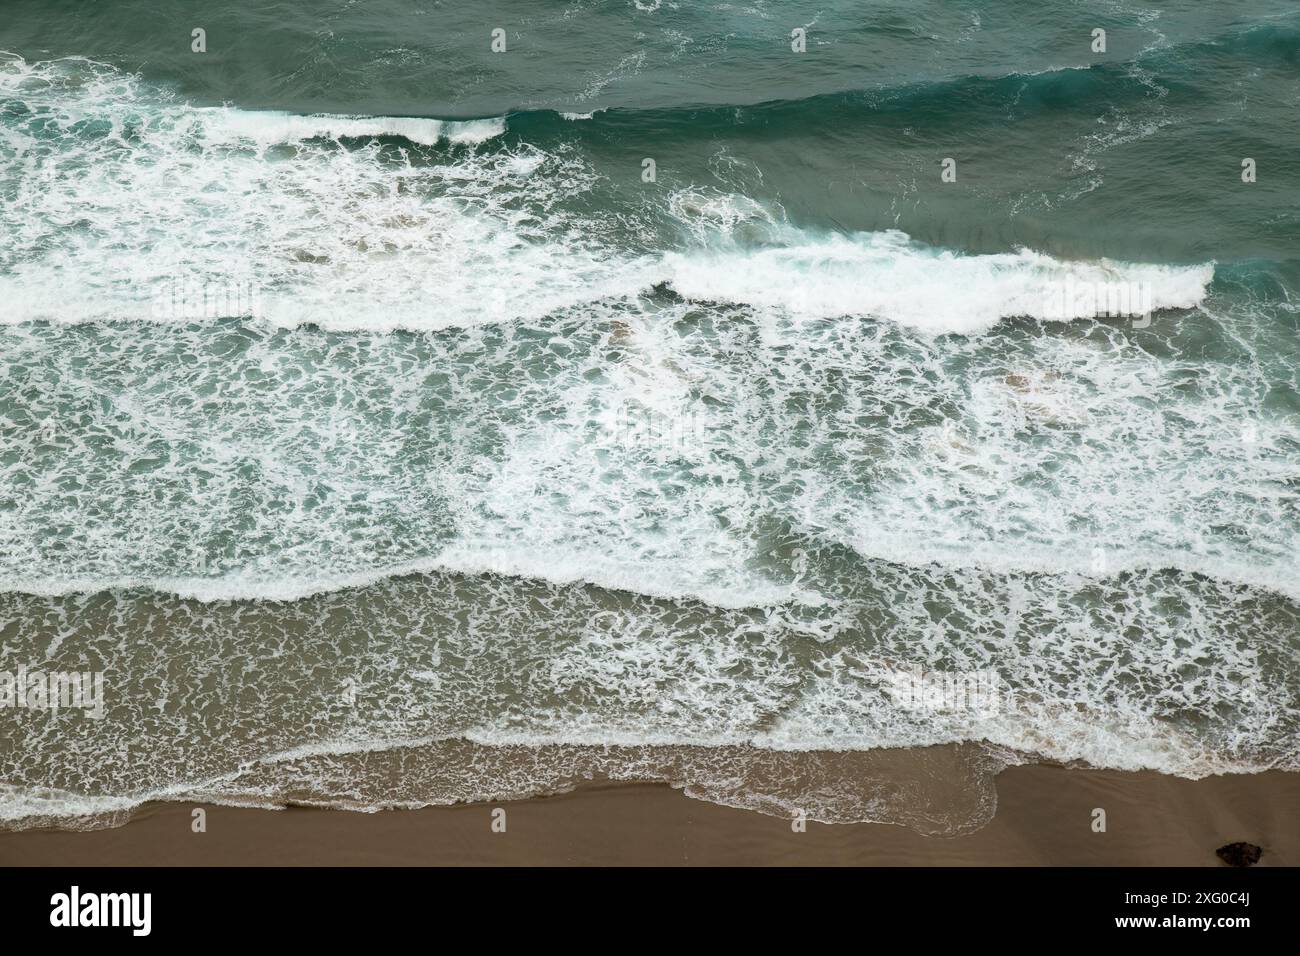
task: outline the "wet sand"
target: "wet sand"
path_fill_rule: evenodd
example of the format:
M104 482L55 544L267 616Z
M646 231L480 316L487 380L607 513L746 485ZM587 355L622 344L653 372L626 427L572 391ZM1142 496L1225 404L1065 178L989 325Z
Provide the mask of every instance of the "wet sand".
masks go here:
M877 824L831 825L807 822L805 832L793 832L791 821L702 802L664 785L596 785L558 796L523 801L364 813L306 808L277 811L206 806L206 833L191 831L193 804L150 804L122 828L82 832L39 830L0 834L0 865L1057 865L1220 866L1214 849L1228 842L1247 841L1264 847L1260 866L1300 865L1300 774L1276 772L1193 781L1154 774L1026 766L1007 769L997 776L998 808L993 821L975 833L951 838L927 837L900 826ZM505 833L492 832L493 808L505 809ZM1093 832L1093 809L1106 810L1106 832Z

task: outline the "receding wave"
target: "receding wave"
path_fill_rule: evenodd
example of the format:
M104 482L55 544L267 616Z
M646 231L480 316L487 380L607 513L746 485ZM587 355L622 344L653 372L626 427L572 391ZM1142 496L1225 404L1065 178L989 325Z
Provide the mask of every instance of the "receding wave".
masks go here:
M10 656L47 670L94 668L104 674L103 719L80 716L75 738L39 711L10 711L0 751L0 819L21 827L70 816L109 823L148 799L211 799L267 805L307 803L365 809L503 798L567 789L588 779L665 780L706 799L837 822L884 820L949 833L982 824L992 805L956 801L946 816L936 811L954 792L990 794L991 775L1010 760L1043 759L1189 775L1296 768L1296 604L1170 572L1147 572L1096 582L872 564L838 574L839 601L816 608L714 608L699 602L623 595L587 586L441 573L411 576L289 602L199 602L143 592L54 597L0 595L0 619L24 623L6 631ZM939 698L900 705L893 678L923 667L945 673L997 673L991 706L973 709ZM958 747L935 756L951 773L938 782L910 757L879 752L941 745ZM889 785L888 768L915 774L910 802Z
M824 823L879 822L909 826L925 834L952 836L978 829L991 819L996 806L994 775L1017 758L966 745L917 753L889 751L814 753L767 750L744 745L611 745L491 743L455 738L441 740L333 741L262 756L226 774L118 795L94 795L64 790L0 786L0 828L60 827L85 830L121 824L147 801L200 801L265 809L312 806L367 812L552 795L595 782L661 782L682 789L689 797L788 818L797 814ZM338 782L347 779L346 793L340 792Z

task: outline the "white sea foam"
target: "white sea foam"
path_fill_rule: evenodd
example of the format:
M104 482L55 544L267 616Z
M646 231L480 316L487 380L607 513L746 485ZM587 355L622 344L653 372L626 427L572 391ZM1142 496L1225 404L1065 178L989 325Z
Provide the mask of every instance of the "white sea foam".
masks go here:
M608 308L541 327L487 326L466 337L331 336L307 328L268 333L248 324L178 326L161 339L141 324L116 325L109 351L93 328L13 326L3 332L8 368L41 370L43 389L17 393L3 435L20 453L0 473L14 503L0 522L0 580L9 589L45 594L148 587L206 600L289 599L417 572L492 573L709 602L718 607L817 605L835 596L806 576L762 522L888 563L1114 581L1127 572L1163 567L1295 598L1294 421L1265 415L1253 405L1266 390L1258 362L1198 367L1195 391L1187 387L1189 369L1154 358L1111 327L1082 340L1042 334L1032 351L1015 356L979 340L908 340L869 320L825 324L763 344L765 317L735 318L706 336L683 324L696 308L683 302L653 314ZM687 425L627 432L628 421ZM910 419L908 428L861 424Z
M1182 267L1112 262L1067 262L1026 250L1008 254L963 255L918 244L896 231L850 236L835 235L814 239L791 229L787 243L768 249L670 254L666 259L666 277L680 294L692 299L739 303L782 310L797 317L820 318L867 315L891 319L930 333L970 333L986 330L1002 319L1021 316L1054 320L1095 317L1099 310L1081 296L1063 296L1063 288L1139 287L1148 291L1152 310L1187 308L1200 304L1213 277L1213 265Z
M369 138L385 136L397 136L422 145L435 146L443 142L462 144L479 144L503 134L506 128L506 119L501 117L462 121L448 121L428 118L343 116L326 114L300 115L277 111L249 111L230 108L194 109L195 128L207 143L228 145L249 142L262 146L278 143L289 143L318 138Z
M0 322L138 320L187 321L193 316L157 313L159 292L186 280L240 285L256 292L260 318L277 325L317 324L332 329L434 329L538 318L605 300L630 301L663 282L690 299L778 309L800 318L871 315L932 333L978 333L1009 317L1070 318L1093 315L1091 305L1050 305L1062 286L1141 285L1155 310L1193 306L1202 300L1214 268L1061 261L1032 251L968 256L917 244L898 232L824 236L781 224L757 202L730 194L667 193L666 210L691 245L674 251L647 249L653 214L569 208L601 179L579 153L524 145L488 148L507 128L503 117L457 122L418 118L326 116L190 107L150 91L133 77L85 60L33 64L13 58L0 60L0 93L22 106L0 123L0 178L12 181L0 223L10 241L0 255ZM380 138L394 136L434 152L419 158L381 146ZM272 157L273 146L293 153Z
M965 256L916 244L900 233L825 235L791 227L777 211L737 194L678 191L610 221L579 200L600 178L576 150L511 143L429 121L248 114L175 105L105 66L0 61L0 95L22 98L32 117L0 123L0 169L16 183L1 213L0 304L7 401L0 437L0 625L24 659L94 660L121 680L93 738L16 720L0 740L0 819L123 813L144 798L200 790L217 799L414 805L556 789L595 775L679 781L710 799L773 810L813 800L825 820L871 819L877 793L797 785L772 755L978 741L1058 759L1198 776L1295 762L1296 422L1265 402L1283 375L1258 327L1204 303L1214 267L1065 262L1032 252ZM997 328L1005 317L1050 318L1054 291L1065 284L1145 284L1154 310L1204 306L1195 319L1234 351L1222 362L1189 361L1142 347L1120 323ZM900 713L872 681L882 669L913 659L960 671L995 668L1016 691L1014 708L991 717ZM166 335L145 323L156 287L184 275L227 278L258 291L265 322L166 317ZM716 759L602 752L610 747L745 749ZM440 762L447 740L484 747L463 762ZM580 746L607 755L550 759L544 748ZM458 331L414 336L372 334L398 328ZM685 237L669 251L654 220ZM365 706L338 704L350 680ZM643 294L664 282L685 299Z
M650 568L643 562L619 565L596 553L565 555L551 551L541 555L503 545L494 546L455 544L434 557L384 565L348 573L289 574L269 577L263 572L247 569L211 577L129 576L115 578L38 576L9 578L2 583L7 590L42 596L87 594L105 590L153 590L203 602L253 600L289 602L320 594L359 589L392 577L444 572L472 575L496 575L530 579L558 585L585 584L653 597L698 600L720 608L768 607L792 602L820 604L825 598L790 585L755 583L746 587L703 587L697 573L674 573L674 567Z
M933 832L954 832L986 818L970 806L927 824L891 799L890 777L878 788L858 771L852 754L968 741L1062 761L1197 776L1295 766L1297 654L1294 604L1179 572L1133 571L1124 579L993 572L982 568L842 563L833 545L803 536L803 586L835 596L819 603L727 607L639 594L657 585L639 581L622 594L572 583L478 573L488 564L386 579L271 606L235 601L202 604L146 591L39 597L0 593L0 624L21 619L6 649L17 660L93 661L109 675L106 719L70 737L65 726L1 715L0 768L12 787L0 794L0 822L109 823L147 799L213 799L258 806L300 801L359 809L448 803L555 792L593 778L671 780L703 798L775 812L802 805L815 820L905 822ZM994 671L1006 687L996 711L918 711L897 707L882 677L911 663L946 672ZM949 781L966 788L987 785L987 769ZM646 567L668 541L642 538ZM94 755L124 750L134 759L105 762ZM803 769L783 753L814 761ZM239 705L251 693L259 707Z

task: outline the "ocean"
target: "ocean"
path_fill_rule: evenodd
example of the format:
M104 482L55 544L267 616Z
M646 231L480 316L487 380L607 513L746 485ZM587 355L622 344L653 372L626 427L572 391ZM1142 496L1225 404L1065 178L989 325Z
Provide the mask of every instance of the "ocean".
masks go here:
M999 768L1039 761L1186 776L1300 769L1300 16L1294 3L837 2L300 0L181 3L4 0L0 44L0 827L118 825L151 799L372 810L555 794L594 781L664 781L704 800L827 822L885 821L952 835L988 821ZM96 709L47 689L46 675L100 675Z

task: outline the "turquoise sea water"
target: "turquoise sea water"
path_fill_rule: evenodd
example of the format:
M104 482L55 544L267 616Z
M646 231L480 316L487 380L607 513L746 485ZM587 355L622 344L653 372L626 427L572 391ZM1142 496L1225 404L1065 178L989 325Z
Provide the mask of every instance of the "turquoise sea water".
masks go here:
M884 819L950 833L989 813L987 776L1008 760L1045 759L1191 775L1297 767L1300 720L1300 255L1300 16L1291 4L956 4L418 3L102 4L9 0L0 38L0 667L104 672L106 716L0 708L0 819L11 825L110 823L155 796L375 807L553 792L586 778L670 780L707 799L833 821ZM940 674L996 674L997 708L901 707L888 676L917 667ZM862 766L883 748L960 744L934 796Z

